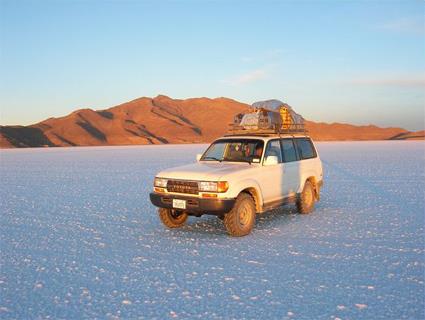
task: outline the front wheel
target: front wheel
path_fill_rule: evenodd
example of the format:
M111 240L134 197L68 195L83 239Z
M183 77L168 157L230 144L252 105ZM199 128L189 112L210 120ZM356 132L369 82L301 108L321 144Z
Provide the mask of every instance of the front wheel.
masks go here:
M171 209L161 208L159 208L158 211L159 217L163 224L169 228L178 228L184 225L186 221L188 216L187 213Z
M237 198L234 206L231 211L227 213L224 217L224 224L226 228L228 233L232 236L244 236L250 233L254 225L255 219L255 205L253 200L251 196L242 192Z
M303 214L307 214L313 211L314 207L315 199L315 191L311 182L310 181L306 181L304 187L304 188L296 203L297 207L299 213Z

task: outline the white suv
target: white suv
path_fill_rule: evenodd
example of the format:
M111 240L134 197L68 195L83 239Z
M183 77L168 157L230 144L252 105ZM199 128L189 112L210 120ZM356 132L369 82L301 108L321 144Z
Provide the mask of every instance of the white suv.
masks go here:
M222 219L229 234L233 236L243 236L249 234L253 227L256 215L288 203L295 202L300 213L308 213L313 210L315 201L320 200L320 189L323 183L322 163L311 139L305 135L250 134L225 136L213 142L203 155L197 155L197 163L168 169L158 173L154 182L154 191L150 195L151 202L158 207L159 217L167 227L174 228L182 226L189 215L198 216L205 214L215 215Z

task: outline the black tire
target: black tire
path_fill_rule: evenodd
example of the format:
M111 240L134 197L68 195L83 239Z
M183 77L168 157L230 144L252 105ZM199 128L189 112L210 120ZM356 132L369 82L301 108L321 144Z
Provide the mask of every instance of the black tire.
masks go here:
M224 217L224 224L229 235L237 237L248 235L251 231L254 225L255 221L255 216L256 214L254 201L251 196L245 193L241 193L237 198L234 206L231 211L227 213Z
M188 216L187 213L171 209L161 208L159 208L158 211L159 217L163 224L169 228L178 228L184 225L186 221Z
M311 182L310 181L306 181L302 192L299 196L296 203L297 208L299 213L302 214L307 214L312 212L313 211L316 197L315 191L313 186Z

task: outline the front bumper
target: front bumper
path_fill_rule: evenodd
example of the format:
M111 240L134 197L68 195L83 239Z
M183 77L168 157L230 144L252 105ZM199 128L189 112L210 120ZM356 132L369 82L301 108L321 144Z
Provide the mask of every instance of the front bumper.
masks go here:
M218 215L222 215L230 211L233 207L235 203L236 199L224 199L214 198L210 199L194 197L166 194L161 194L153 192L150 195L150 199L153 205L159 207L164 208L173 209L173 199L177 199L186 200L186 208L187 209L183 210L189 214L198 215L207 214Z

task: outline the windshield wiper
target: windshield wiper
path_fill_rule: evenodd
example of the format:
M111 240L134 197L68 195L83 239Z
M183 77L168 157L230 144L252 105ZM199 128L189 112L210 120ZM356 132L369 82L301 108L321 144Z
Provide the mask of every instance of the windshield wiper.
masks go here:
M215 160L221 162L223 161L223 159L219 159L215 157L209 156L204 157L202 160L211 159L211 160Z
M251 165L252 164L252 160L248 159L245 159L240 162L245 162L250 164Z
M224 158L221 161L237 162L242 163L240 162L244 163L248 163L251 164L252 162L251 160L247 159L234 159Z

